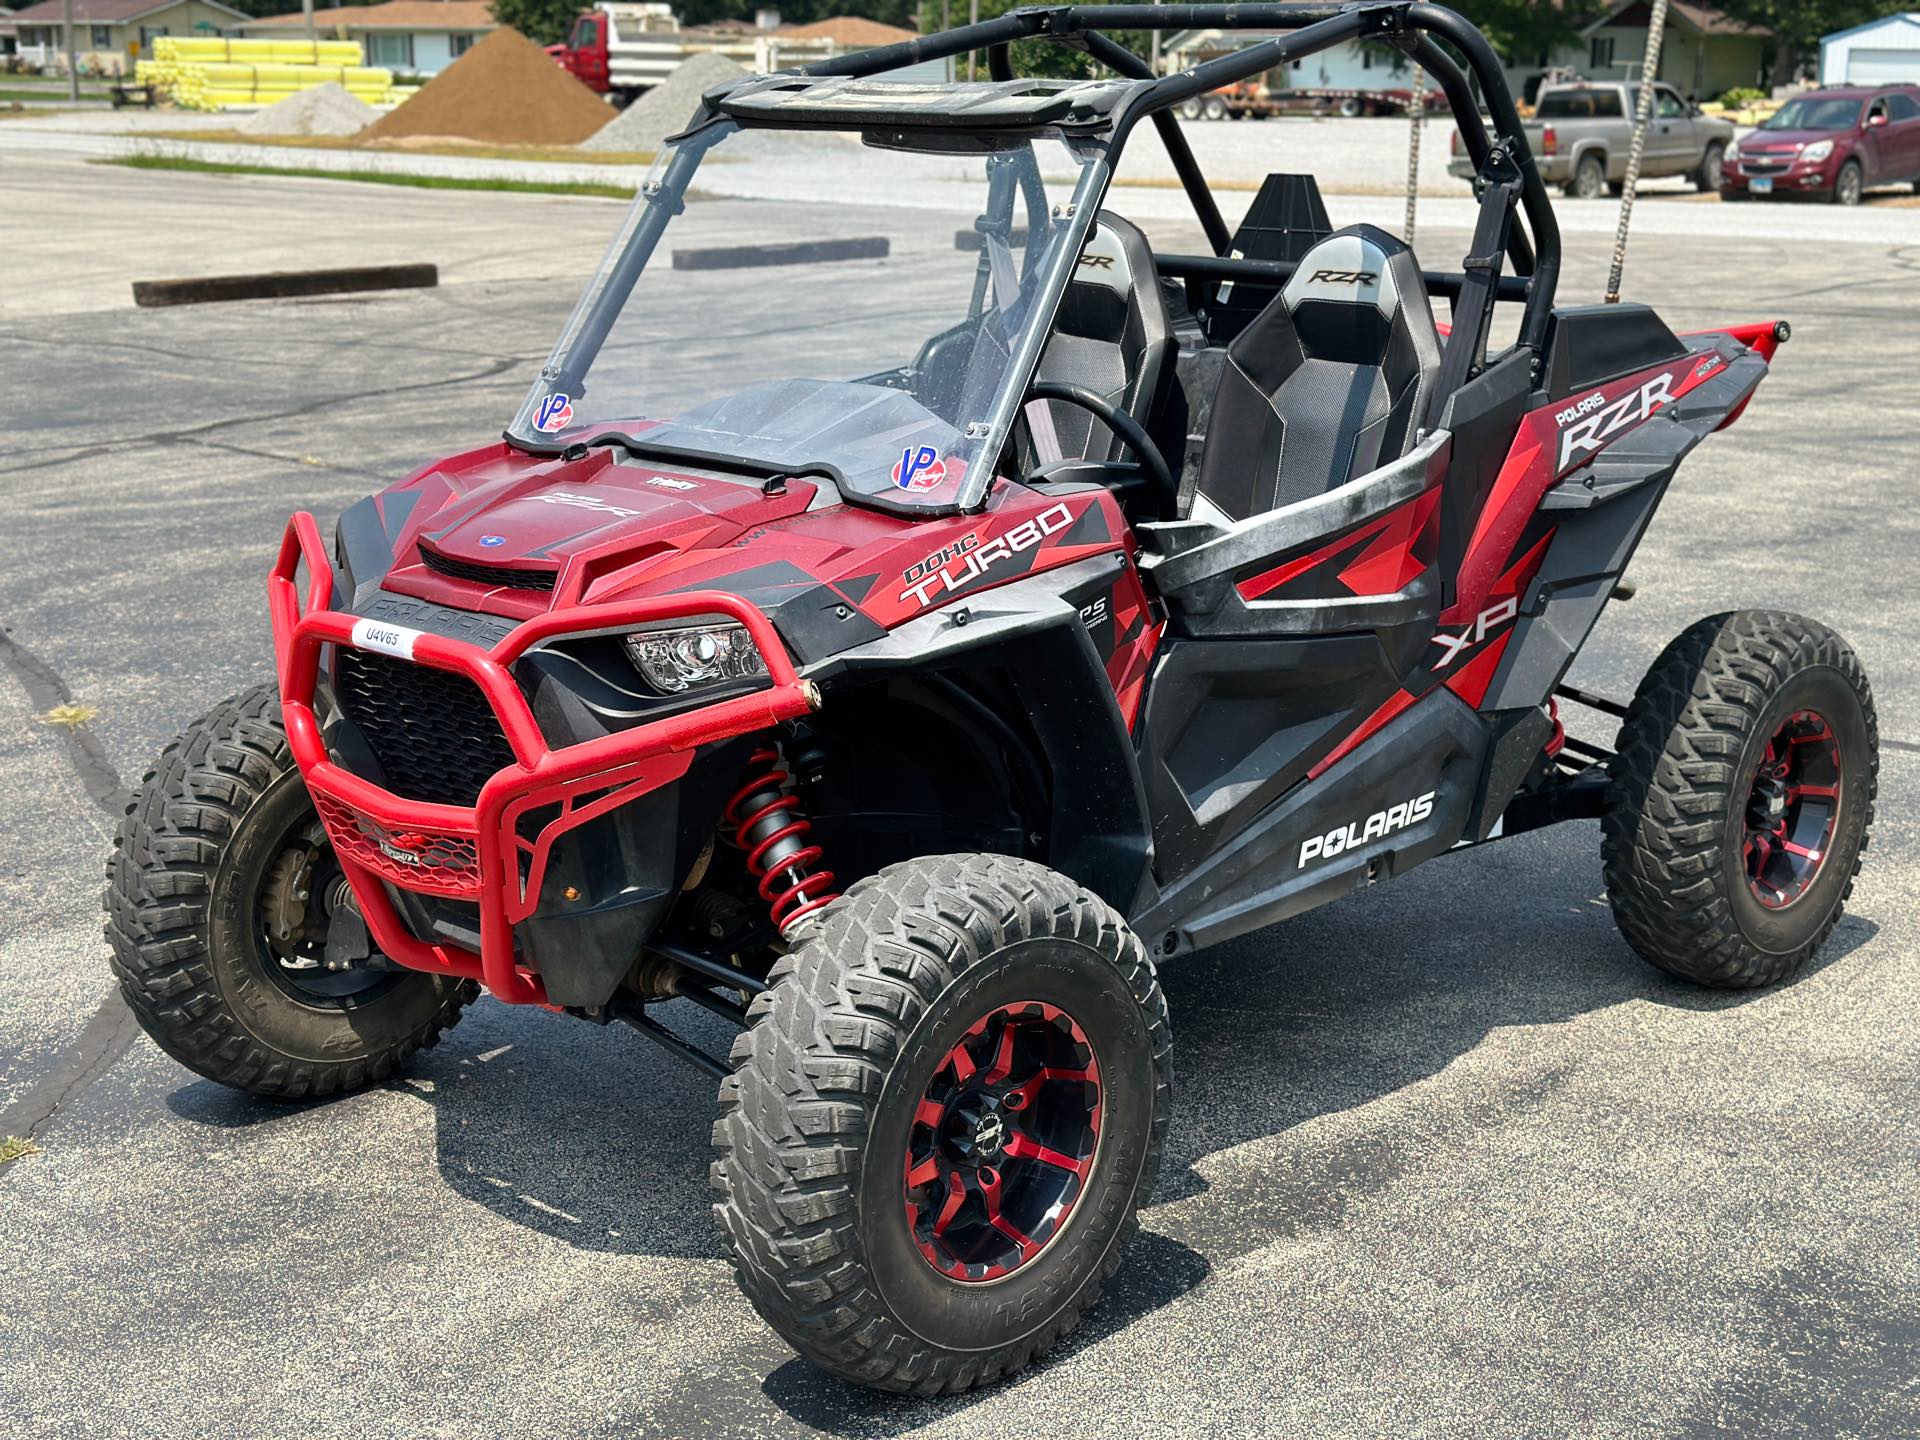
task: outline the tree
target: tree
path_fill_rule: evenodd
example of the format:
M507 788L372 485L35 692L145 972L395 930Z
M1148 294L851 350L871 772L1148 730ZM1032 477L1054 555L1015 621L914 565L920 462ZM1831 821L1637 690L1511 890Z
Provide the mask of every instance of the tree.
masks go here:
M1523 66L1577 39L1580 30L1606 8L1601 0L1561 0L1557 3L1545 3L1541 0L1453 0L1453 6L1484 32L1497 51L1512 64Z
M1822 36L1879 18L1892 8L1881 0L1720 0L1719 8L1733 18L1770 29L1774 36L1772 83L1780 85L1792 82L1804 64L1816 57Z
M589 0L492 0L491 13L499 24L513 28L540 45L556 44L565 39L576 16L589 7Z

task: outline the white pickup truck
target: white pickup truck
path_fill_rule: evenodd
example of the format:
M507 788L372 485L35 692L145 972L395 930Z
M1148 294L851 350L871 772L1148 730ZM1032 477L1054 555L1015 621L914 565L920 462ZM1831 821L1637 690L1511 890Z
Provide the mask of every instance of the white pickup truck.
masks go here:
M1549 184L1561 184L1570 198L1591 199L1622 190L1640 87L1637 83L1584 81L1541 88L1533 118L1523 126L1542 178ZM1639 171L1643 179L1686 175L1702 191L1718 191L1723 157L1734 136L1734 127L1726 121L1710 118L1665 83L1657 83ZM1451 174L1470 179L1474 172L1456 130L1452 138Z

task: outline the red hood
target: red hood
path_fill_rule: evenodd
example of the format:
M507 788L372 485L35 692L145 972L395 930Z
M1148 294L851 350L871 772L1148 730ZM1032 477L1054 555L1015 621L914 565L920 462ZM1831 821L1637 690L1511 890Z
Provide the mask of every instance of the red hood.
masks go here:
M819 487L796 477L773 487L618 459L619 451L597 448L576 459L540 458L497 444L429 466L373 500L393 561L381 587L445 606L517 619L636 595L719 588L767 608L825 611L838 626L857 613L884 628L967 593L1128 545L1126 524L1111 494L1100 486L1055 495L1016 485L996 485L979 514L904 518L838 503L811 509Z
M395 565L384 582L388 589L449 605L522 618L619 589L667 557L723 548L749 530L803 512L816 493L812 483L793 479L770 495L757 484L620 460L614 449L596 449L577 459L542 459L498 445L445 460L378 497L388 534L394 541ZM509 582L548 574L554 576L550 590ZM502 585L489 584L476 567L502 570Z
M1783 149L1797 149L1820 140L1831 139L1838 142L1849 133L1844 131L1795 129L1775 131L1756 130L1738 142L1742 153Z

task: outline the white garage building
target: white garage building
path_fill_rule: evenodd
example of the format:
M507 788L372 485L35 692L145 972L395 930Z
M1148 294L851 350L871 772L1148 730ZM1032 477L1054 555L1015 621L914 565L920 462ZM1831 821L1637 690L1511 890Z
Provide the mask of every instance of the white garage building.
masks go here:
M1900 83L1920 84L1920 10L1895 14L1821 38L1820 84L1828 86Z

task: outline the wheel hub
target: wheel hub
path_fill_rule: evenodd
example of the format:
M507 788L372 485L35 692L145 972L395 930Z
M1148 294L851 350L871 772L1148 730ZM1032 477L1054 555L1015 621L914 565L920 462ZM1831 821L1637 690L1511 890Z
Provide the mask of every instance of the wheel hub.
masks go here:
M1091 1173L1104 1109L1097 1060L1081 1027L1065 1012L1044 1002L1028 1001L997 1007L974 1024L938 1065L916 1109L905 1158L904 1193L907 1221L917 1248L934 1269L953 1280L976 1282L997 1279L1032 1261L1059 1236Z
M353 964L328 963L327 942L333 915L351 902L351 890L333 855L324 830L315 816L288 834L281 849L268 866L258 891L257 913L258 933L269 973L297 997L306 1000L337 1001L362 995L388 983L391 975L381 969Z
M1750 787L1742 837L1742 859L1750 891L1763 907L1778 910L1793 904L1811 887L1824 866L1838 823L1842 773L1838 739L1831 725L1818 713L1807 709L1791 714L1768 741Z

